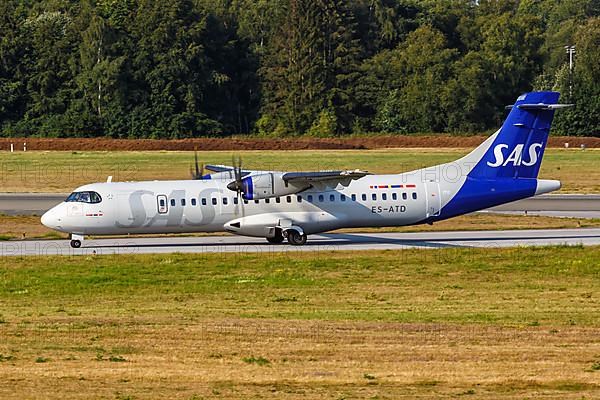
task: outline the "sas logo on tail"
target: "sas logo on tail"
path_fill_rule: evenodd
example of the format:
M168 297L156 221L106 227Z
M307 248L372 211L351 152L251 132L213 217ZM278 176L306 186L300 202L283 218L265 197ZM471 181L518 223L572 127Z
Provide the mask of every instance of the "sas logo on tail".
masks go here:
M534 143L529 146L528 153L528 159L524 161L523 156L524 143L516 145L513 151L505 159L505 151L510 147L506 144L499 144L495 147L493 152L495 158L495 162L487 162L487 165L494 168L502 166L506 166L510 164L514 166L533 166L538 162L539 152L543 145L542 143Z

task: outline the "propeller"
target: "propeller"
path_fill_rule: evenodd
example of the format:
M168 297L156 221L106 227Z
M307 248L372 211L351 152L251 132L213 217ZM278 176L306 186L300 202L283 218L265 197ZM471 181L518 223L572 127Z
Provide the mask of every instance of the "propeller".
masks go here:
M237 192L237 199L238 207L242 207L242 217L245 213L244 207L243 184L242 176L243 178L242 167L242 161L239 155L236 160L235 156L232 156L232 165L233 171L234 181L229 183L227 186L228 189Z
M229 183L227 186L228 190L236 191L240 196L243 192L242 169L241 157L238 156L238 158L232 157L232 161L233 175L234 181Z
M203 179L202 178L204 171L204 164L200 167L198 162L197 147L195 147L194 152L194 164L195 170L193 170L191 166L190 169L190 173L192 177L192 179L197 180Z

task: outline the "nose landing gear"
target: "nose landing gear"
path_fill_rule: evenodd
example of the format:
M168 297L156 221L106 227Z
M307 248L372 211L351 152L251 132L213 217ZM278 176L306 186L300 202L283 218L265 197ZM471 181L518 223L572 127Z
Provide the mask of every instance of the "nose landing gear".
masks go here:
M84 239L84 237L83 235L71 234L70 237L70 245L71 247L76 249L80 248Z

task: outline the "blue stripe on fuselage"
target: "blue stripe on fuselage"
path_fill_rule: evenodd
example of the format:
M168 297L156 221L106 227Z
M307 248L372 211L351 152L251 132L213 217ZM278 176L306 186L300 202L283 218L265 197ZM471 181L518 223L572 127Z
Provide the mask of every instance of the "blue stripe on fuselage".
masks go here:
M428 218L426 222L438 221L484 209L525 198L533 196L537 188L537 179L529 179L525 178L515 179L510 178L482 179L468 177L462 187L456 195L446 206L444 206L438 216Z

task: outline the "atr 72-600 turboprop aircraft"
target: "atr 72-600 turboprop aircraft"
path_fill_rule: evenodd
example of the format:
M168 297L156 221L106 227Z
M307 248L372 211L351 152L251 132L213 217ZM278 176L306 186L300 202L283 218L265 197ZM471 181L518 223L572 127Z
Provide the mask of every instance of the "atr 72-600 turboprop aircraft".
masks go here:
M398 226L430 223L559 189L560 181L537 179L552 120L556 109L569 106L558 104L559 92L531 92L518 97L501 129L466 156L456 161L401 174L373 175L359 170L314 172L280 172L245 170L239 165L206 167L214 173L189 180L167 181L94 183L77 188L66 200L43 215L41 221L47 227L71 234L71 247L79 248L85 235L151 234L225 231L240 235L266 238L270 243L281 243L285 238L291 245L304 245L308 235L341 228Z

